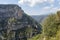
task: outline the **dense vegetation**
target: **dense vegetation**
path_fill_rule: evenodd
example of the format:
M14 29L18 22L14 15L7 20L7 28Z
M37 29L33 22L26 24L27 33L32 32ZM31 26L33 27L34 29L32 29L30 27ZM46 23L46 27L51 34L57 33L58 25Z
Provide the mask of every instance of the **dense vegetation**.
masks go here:
M60 40L60 12L59 10L56 14L52 14L47 17L41 25L42 25L42 30L43 28L42 34L40 34L30 39L31 40Z

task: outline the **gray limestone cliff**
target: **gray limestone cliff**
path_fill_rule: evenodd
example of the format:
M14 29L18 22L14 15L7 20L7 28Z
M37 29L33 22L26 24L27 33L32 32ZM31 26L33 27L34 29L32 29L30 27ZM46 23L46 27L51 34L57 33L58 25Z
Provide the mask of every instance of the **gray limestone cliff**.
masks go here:
M42 30L41 25L28 15L26 14L25 13L21 8L22 7L17 6L19 5L12 4L6 5L8 4L3 5L5 4L0 4L0 40L27 40L27 38L29 38L33 37L33 36L38 34L41 33Z

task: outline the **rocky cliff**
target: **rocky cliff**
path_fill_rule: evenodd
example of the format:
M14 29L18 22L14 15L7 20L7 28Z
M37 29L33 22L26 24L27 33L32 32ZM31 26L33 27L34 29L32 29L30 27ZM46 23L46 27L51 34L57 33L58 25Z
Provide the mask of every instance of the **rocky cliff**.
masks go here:
M0 7L0 39L3 40L27 40L27 38L29 38L40 33L41 33L41 31L42 29L40 24L38 23L32 18L26 14L24 12L21 8L22 7L18 7L20 6L14 4L4 5L1 4Z

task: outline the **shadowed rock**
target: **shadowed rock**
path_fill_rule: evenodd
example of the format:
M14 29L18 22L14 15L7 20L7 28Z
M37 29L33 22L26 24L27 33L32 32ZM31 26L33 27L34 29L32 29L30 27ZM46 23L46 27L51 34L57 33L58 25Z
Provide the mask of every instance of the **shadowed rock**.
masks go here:
M2 36L0 38L4 40L23 40L24 39L24 40L27 40L27 38L33 37L31 37L37 34L41 33L41 30L43 30L41 29L41 25L38 23L33 19L31 17L24 13L24 11L21 9L21 7L19 7L18 5L15 5L16 4L2 5L2 4L0 5L0 35ZM27 31L27 30L29 30ZM4 37L2 38L2 37ZM30 31L31 30L31 31ZM4 39L3 38L4 38Z

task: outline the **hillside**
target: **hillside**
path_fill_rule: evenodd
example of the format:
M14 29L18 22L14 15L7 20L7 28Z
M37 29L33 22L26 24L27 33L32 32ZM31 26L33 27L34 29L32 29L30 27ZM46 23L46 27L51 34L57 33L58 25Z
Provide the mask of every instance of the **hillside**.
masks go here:
M13 4L5 5L1 4L0 7L0 40L27 40L29 38L33 37L33 36L38 34L41 33L42 29L42 26L36 21L31 17L29 15L25 14L25 12L21 9L22 8L17 5Z
M35 36L28 40L60 40L60 11L58 11L54 14L47 15L49 16L43 21L42 26L42 31L43 29L42 34L39 34Z
M32 15L31 17L35 19L38 23L42 23L44 20L48 15Z

